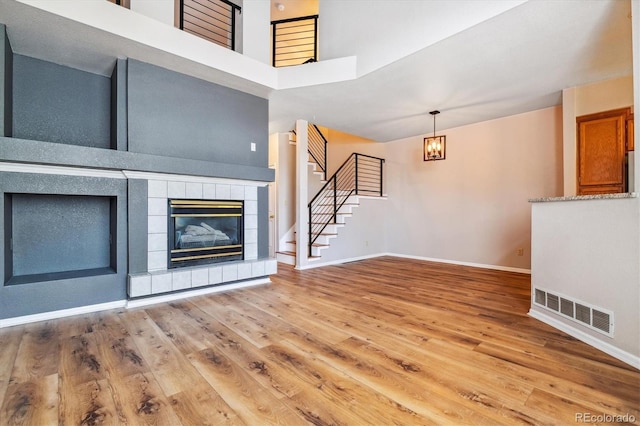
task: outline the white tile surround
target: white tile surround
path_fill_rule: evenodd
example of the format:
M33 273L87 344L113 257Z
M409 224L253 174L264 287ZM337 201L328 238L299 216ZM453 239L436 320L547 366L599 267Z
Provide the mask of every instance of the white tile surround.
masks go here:
M258 259L258 206L257 187L266 184L262 182L233 181L185 176L136 173L134 177L148 180L148 228L147 273L129 274L129 297L134 298L237 281L261 278L277 272L277 259ZM244 201L244 261L238 261L218 264L189 267L168 270L167 266L168 232L168 202L170 198L193 199L215 199Z

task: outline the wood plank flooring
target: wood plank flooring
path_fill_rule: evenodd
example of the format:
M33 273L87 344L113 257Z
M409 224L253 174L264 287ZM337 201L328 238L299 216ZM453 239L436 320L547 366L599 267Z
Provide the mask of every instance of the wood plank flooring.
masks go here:
M526 275L387 257L298 272L283 263L269 285L129 310L116 310L0 329L0 425L96 425L101 424L230 425L347 425L576 424L576 415L615 416L640 424L640 371L527 316L531 278Z

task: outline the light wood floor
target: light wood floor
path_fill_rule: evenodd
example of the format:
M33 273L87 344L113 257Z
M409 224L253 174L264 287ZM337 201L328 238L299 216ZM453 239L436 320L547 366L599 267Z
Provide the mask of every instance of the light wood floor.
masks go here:
M270 285L132 310L118 310L0 329L0 424L52 425L137 424L195 425L218 424L410 425L425 424L576 424L576 413L630 415L640 422L640 372L527 316L530 276L385 257L371 260L299 272L283 264Z

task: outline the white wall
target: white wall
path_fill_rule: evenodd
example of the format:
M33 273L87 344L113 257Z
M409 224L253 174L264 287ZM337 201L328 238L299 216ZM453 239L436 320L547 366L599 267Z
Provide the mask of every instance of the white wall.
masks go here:
M308 229L309 218L307 205L308 193L308 168L307 164L308 156L308 121L304 120L297 120L295 128L296 133L295 176L295 212L296 250L296 268L300 269L305 268L308 263L307 250L309 240Z
M168 25L174 26L175 8L174 0L130 0L130 10L136 12L164 23Z
M241 28L242 38L242 53L265 64L271 64L270 57L270 2L267 0L244 0L242 4Z
M346 225L338 230L338 237L330 240L330 247L321 251L321 259L315 263L311 263L310 266L331 263L342 263L349 260L385 254L387 245L385 228L387 221L386 208L389 200L366 198L360 197L360 205L353 210L353 215L345 219Z
M640 266L640 198L626 199L590 200L532 203L533 219L532 286L541 288L614 312L614 338L608 337L554 313L532 304L531 310L533 315L543 320L550 318L571 334L621 359L640 367Z
M577 191L577 144L576 117L599 112L633 106L633 80L632 76L620 78L577 87L570 88L563 90L563 157L564 191L565 196L575 195Z
M323 175L319 173L321 172L320 168L316 166L315 172L311 166L308 166L308 171L307 175L308 179L308 185L307 202L309 203L318 193L325 185L325 181L323 179Z
M319 55L322 60L351 56L358 56L358 75L363 75L480 23L523 3L523 0L507 0L486 2L480 2L473 0L462 0L447 2L439 2L436 12L430 1L399 0L391 1L372 1L366 2L367 19L362 19L363 2L355 1L321 0L319 4ZM383 22L386 24L373 28L369 27L371 22Z
M296 174L295 161L296 150L295 145L289 144L289 137L287 133L276 133L271 135L269 141L270 155L273 155L273 164L275 168L276 195L277 199L275 200L276 216L275 230L276 234L276 251L281 250L280 242L289 240L293 235L287 235L288 231L292 228L295 222L295 178ZM270 167L272 162L270 156Z

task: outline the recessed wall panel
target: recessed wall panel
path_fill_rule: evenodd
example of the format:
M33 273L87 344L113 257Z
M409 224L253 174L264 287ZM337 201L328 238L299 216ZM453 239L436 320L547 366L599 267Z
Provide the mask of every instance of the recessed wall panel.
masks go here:
M39 274L53 274L63 272L89 270L111 267L110 231L111 227L111 197L54 195L24 194L11 194L12 247L11 256L14 277Z
M17 138L109 149L111 145L111 78L90 73L25 56L13 54L13 137Z

